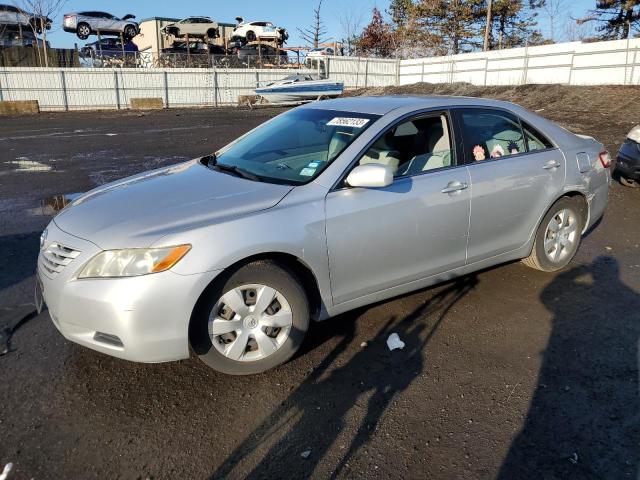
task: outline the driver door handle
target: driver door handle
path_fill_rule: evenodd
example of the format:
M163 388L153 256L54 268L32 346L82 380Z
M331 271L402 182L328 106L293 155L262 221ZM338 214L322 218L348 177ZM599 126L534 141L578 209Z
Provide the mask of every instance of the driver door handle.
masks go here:
M446 188L445 186L441 191L443 193L447 193L445 194L453 193L464 190L468 188L468 184L463 182L455 181L451 182L450 181Z
M543 167L543 169L548 170L559 168L561 165L560 163L554 160L547 162Z

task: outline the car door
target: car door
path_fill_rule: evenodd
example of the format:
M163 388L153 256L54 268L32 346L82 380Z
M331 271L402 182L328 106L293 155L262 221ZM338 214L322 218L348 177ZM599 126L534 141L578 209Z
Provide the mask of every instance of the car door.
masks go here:
M450 118L447 112L425 114L403 120L381 134L358 160L344 175L357 165L369 163L385 163L395 170L393 184L382 188L346 188L343 182L326 196L326 232L333 299L338 304L415 281L461 266L465 264L470 204L468 169L456 161Z
M480 260L512 251L524 245L536 227L539 219L549 204L562 193L565 176L565 160L561 151L553 146L551 142L531 126L524 123L515 115L503 109L467 108L455 111L463 131L465 156L468 164L472 195L469 234L468 263L473 263Z
M179 26L181 35L192 35L197 32L195 32L195 19L193 18L188 18L180 22Z

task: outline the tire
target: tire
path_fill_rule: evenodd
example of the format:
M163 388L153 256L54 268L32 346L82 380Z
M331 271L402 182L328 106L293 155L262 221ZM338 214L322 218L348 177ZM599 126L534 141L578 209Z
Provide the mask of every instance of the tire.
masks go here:
M627 178L621 175L619 179L621 184L627 187L634 188L640 188L640 182L636 181L637 180Z
M246 39L248 42L252 42L257 40L256 34L252 31L248 31L246 34Z
M582 232L586 219L586 212L584 203L577 199L569 197L562 197L549 210L541 222L536 233L531 254L521 261L526 265L535 269L547 272L552 272L562 269L573 259L580 245Z
M90 36L91 32L90 26L86 23L80 23L77 27L77 32L76 30L77 35L81 40L85 40Z
M130 40L134 38L137 34L137 28L132 25L128 25L124 27L123 35L126 40Z
M207 29L206 36L207 38L212 40L218 37L218 32L216 29L212 28L208 30Z
M263 372L287 361L296 353L303 341L309 326L309 307L307 297L301 283L292 272L271 261L258 261L246 265L214 282L204 294L194 312L189 333L191 346L200 359L210 367L220 372L232 375L245 375Z

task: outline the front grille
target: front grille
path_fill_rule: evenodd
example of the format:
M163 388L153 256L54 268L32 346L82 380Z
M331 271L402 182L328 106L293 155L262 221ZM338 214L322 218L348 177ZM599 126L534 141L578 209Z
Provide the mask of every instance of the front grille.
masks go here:
M56 243L51 243L42 253L42 266L52 277L59 273L76 258L80 255L81 251Z

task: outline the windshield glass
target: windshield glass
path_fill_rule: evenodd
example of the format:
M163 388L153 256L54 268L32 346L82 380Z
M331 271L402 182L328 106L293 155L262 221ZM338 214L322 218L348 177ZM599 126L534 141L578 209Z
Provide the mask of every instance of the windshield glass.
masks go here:
M236 167L259 177L265 181L298 185L306 183L314 179L346 148L380 116L374 115L307 108L297 108L281 115L231 144L217 154L217 163Z

